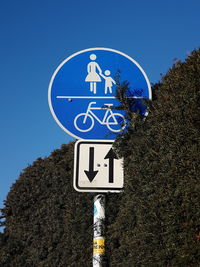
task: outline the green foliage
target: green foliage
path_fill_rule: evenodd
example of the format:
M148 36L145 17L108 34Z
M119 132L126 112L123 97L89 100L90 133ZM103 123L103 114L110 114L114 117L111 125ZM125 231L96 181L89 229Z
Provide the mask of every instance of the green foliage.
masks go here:
M92 197L88 194L79 194L75 192L72 186L73 166L73 151L74 143L67 145L63 145L61 149L53 152L48 158L36 160L33 165L25 169L16 183L11 189L7 199L5 207L3 211L6 217L5 227L6 226L4 235L6 240L2 245L0 253L0 266L82 266L90 266L91 258L92 236L92 216L89 215L93 208Z
M106 206L107 219L106 226L107 265L115 267L160 266L199 266L200 258L200 185L199 181L200 173L200 159L199 155L200 147L200 50L195 50L184 63L178 62L173 66L163 78L161 82L153 86L154 103L149 105L149 115L144 121L139 114L133 114L130 109L130 102L126 102L126 98L121 99L123 108L127 110L127 115L130 120L128 130L117 138L115 145L116 151L124 157L125 187L124 192L119 194L108 194ZM74 144L70 143L55 151L48 158L36 160L32 165L25 169L11 189L2 212L5 217L5 232L0 235L0 266L59 266L92 266L92 252L93 194L81 193L76 192L72 187L73 165L73 154ZM119 93L123 97L128 87L128 83L122 83Z
M111 255L111 262L116 262L117 266L198 266L200 260L199 241L198 237L200 229L200 186L199 182L200 172L200 159L199 155L200 147L199 121L200 117L200 108L199 104L200 90L200 50L193 52L184 63L177 62L158 85L156 85L157 96L145 121L135 121L134 127L121 135L116 142L116 149L125 159L126 188L116 223L110 226L110 233L116 232L116 237L122 245ZM118 254L127 254L122 264L116 261ZM127 219L127 226L119 220L123 217ZM135 218L135 226L130 228L129 223Z

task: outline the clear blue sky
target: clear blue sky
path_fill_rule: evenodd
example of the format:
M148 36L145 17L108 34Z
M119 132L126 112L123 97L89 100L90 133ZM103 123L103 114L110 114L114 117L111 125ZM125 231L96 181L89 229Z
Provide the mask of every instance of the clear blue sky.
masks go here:
M173 63L174 57L183 61L192 50L199 47L200 41L200 0L170 0L166 1L158 0L87 0L83 1L79 0L12 0L8 1L1 1L0 12L0 84L1 88L0 109L1 128L0 135L1 148L0 159L0 207L2 207L10 188L19 176L20 172L39 157L46 157L55 149L60 148L61 144L74 140L64 132L55 122L49 110L47 98L48 85L53 72L62 61L73 53L87 48L98 47L112 48L124 52L133 58L142 66L149 78L150 82L156 83L160 78L160 73L164 74Z

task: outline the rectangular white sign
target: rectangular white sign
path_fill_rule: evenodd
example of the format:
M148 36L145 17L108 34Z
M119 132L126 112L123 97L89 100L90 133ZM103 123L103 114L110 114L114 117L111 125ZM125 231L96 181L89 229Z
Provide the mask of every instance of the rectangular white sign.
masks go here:
M105 140L78 140L75 145L74 170L74 187L76 191L83 192L119 192L123 189L124 182L123 159L119 159L112 147L113 141Z

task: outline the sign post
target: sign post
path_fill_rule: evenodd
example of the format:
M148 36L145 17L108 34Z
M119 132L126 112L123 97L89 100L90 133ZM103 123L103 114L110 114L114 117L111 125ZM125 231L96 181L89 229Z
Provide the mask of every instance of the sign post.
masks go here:
M112 147L113 141L93 140L78 140L75 145L74 175L74 187L77 191L82 192L120 192L123 188L124 181L123 172L123 159L119 159L114 151ZM94 197L94 207L93 230L93 267L102 267L104 263L105 259L105 195L99 194Z
M114 49L97 47L83 50L71 55L62 62L55 71L49 84L48 97L49 106L52 114L55 120L64 131L76 139L80 139L75 145L74 172L74 187L77 192L91 192L104 193L108 192L119 193L123 188L124 183L123 166L123 159L119 159L112 148L112 144L115 139L117 134L125 130L126 126L125 111L116 109L120 104L116 98L117 86L116 76L120 73L120 82L129 81L129 97L135 98L136 107L132 109L138 111L142 115L146 115L146 106L141 99L151 99L151 88L150 83L144 71L138 63L128 55ZM105 195L99 194L94 199L94 227L93 262L93 267L101 267L103 264L103 259L105 255L105 241L104 232L105 228L104 224L105 218Z
M105 195L101 194L98 194L98 195L94 197L94 210L93 229L93 267L102 267L104 263L105 259Z

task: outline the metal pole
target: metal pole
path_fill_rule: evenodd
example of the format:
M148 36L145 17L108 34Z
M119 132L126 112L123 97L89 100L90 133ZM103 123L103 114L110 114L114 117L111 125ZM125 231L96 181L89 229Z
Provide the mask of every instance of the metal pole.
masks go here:
M93 267L103 267L105 255L105 236L104 238L105 230L105 195L101 194L100 194L94 197L94 207L93 236Z

